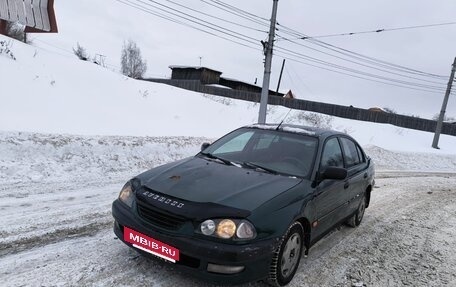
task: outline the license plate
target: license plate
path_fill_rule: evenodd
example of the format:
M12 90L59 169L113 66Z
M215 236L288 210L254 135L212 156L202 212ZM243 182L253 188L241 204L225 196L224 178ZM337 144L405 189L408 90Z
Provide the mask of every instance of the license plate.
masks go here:
M136 248L149 253L166 260L175 263L179 260L179 249L175 248L153 238L131 229L127 227L124 227L124 241L132 244Z

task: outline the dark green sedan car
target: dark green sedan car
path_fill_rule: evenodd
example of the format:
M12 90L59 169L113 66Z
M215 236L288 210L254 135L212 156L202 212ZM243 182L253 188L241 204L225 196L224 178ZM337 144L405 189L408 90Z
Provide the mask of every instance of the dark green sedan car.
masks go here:
M374 185L374 164L355 140L346 134L333 131L294 125L252 125L235 130L211 144L203 144L201 152L192 157L151 169L137 176L126 183L112 207L112 213L115 219L114 232L125 243L143 254L163 259L198 277L218 283L238 283L263 280L275 286L283 286L290 282L297 271L302 254L307 254L312 245L337 225L344 223L354 227L360 225L365 210L369 205L371 191Z

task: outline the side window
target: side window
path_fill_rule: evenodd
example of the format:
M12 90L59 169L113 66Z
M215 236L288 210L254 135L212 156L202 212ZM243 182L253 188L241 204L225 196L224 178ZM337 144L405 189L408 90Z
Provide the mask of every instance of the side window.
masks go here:
M220 154L234 152L239 152L243 150L247 143L253 135L253 131L249 131L241 134L227 142L212 153L216 154Z
M362 161L362 163L366 162L366 159L364 153L358 145L356 145L358 152L360 160L361 163Z
M320 165L320 168L323 170L328 167L332 166L333 167L343 167L343 161L342 152L338 141L337 138L332 138L326 142L324 147Z
M341 141L344 153L345 161L347 169L348 168L356 165L360 163L360 159L358 153L357 147L353 141L347 138L341 138Z

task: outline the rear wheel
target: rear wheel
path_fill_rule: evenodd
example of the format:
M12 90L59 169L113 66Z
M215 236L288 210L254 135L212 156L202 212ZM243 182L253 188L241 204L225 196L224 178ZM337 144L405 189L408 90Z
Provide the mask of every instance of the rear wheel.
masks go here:
M291 281L295 274L299 265L304 246L304 234L302 225L298 222L294 222L289 228L285 234L279 247L275 252L272 259L268 281L269 284L273 286L283 286L287 284Z
M363 194L359 205L357 210L353 216L347 221L347 225L352 226L350 227L355 227L359 226L363 218L365 212L366 204L366 198L364 194Z

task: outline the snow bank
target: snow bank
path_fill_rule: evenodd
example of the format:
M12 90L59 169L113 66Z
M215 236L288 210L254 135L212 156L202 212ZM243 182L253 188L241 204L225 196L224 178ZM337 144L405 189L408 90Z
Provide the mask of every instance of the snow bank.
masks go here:
M63 181L74 180L75 178L88 180L99 179L121 178L126 180L135 175L152 167L193 155L198 152L202 143L211 141L211 139L198 137L138 137L116 136L84 136L44 134L21 132L0 132L0 180L5 183ZM393 152L374 146L367 146L366 151L374 160L377 170L437 171L456 171L456 155L448 156L420 153Z
M176 137L129 137L99 136L95 137L83 136L61 135L43 134L16 132L0 132L0 181L5 182L21 182L34 181L39 182L72 180L76 178L81 178L89 180L104 177L122 177L126 180L135 175L152 167L183 158L197 153L202 143L209 140L204 138Z
M380 171L391 170L405 171L440 172L456 172L456 155L439 155L431 153L393 152L376 146L365 146L366 153L374 160L376 166L376 170Z

